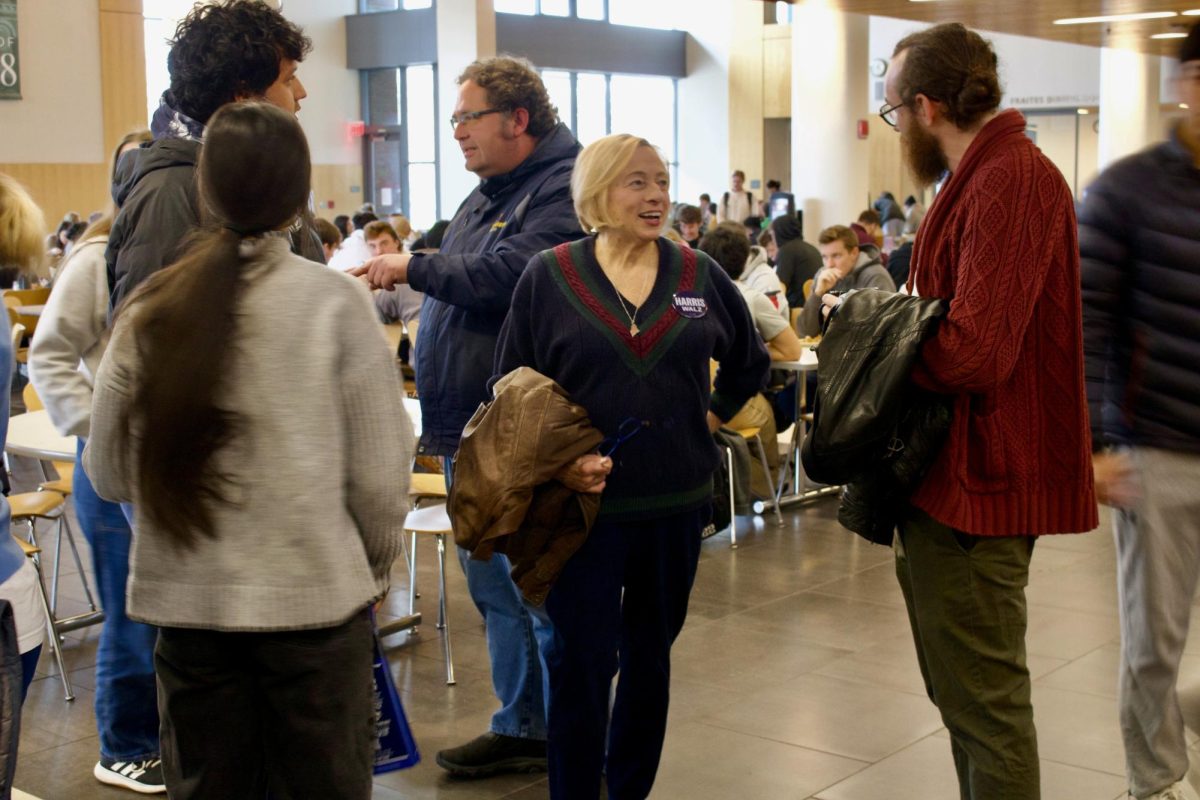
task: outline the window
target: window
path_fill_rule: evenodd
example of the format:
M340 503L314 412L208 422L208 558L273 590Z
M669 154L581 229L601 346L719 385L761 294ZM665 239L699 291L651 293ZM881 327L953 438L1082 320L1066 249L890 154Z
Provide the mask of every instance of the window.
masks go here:
M616 24L663 29L677 29L689 14L696 14L695 3L683 0L599 0L494 0L495 12L528 15L543 15L605 21ZM723 3L728 0L716 0Z
M195 0L143 0L144 40L148 121L159 106L161 95L169 88L170 80L167 68L168 42L174 35L178 22L185 17L195 4Z
M402 68L373 70L365 73L365 108L368 126L364 146L364 174L368 198L380 216L390 213L404 213L417 229L426 229L439 218L436 70L433 65L414 65Z
M412 10L429 8L433 7L433 0L359 0L359 13L372 13L399 10Z
M673 187L678 181L677 114L677 84L674 79L665 77L544 70L542 76L552 101L558 107L560 119L571 128L584 146L610 133L630 133L646 139L659 149L667 161Z

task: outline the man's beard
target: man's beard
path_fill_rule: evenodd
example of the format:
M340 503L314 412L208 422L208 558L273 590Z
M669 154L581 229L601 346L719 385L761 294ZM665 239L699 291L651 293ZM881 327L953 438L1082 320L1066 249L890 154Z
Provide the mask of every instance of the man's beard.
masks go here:
M914 121L909 130L901 135L901 140L904 158L916 183L923 189L935 183L949 168L948 160L938 140Z

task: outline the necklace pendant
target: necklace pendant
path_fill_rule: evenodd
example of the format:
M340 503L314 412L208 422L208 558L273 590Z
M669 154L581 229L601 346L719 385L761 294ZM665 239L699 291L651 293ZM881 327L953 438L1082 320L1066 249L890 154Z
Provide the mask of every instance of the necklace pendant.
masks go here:
M630 327L630 335L635 336L639 334L639 329L636 323L632 323Z

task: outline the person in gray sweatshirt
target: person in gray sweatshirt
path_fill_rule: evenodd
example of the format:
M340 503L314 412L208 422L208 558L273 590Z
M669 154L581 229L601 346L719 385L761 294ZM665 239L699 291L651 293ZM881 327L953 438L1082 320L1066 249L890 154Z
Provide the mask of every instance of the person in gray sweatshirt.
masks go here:
M860 249L857 235L848 227L837 225L822 230L818 238L818 248L821 253L824 266L815 276L812 289L806 300L798 324L801 334L805 336L818 336L821 331L822 296L826 293L848 291L854 289L879 289L895 293L896 287L892 278L881 262L877 248Z

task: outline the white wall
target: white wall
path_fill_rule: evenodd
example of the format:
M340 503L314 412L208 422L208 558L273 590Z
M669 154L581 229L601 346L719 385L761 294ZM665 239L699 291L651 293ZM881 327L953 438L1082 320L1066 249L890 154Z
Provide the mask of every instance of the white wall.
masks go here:
M730 172L729 155L729 55L732 44L732 4L706 2L703 7L687 13L689 35L687 42L686 56L688 77L678 80L679 122L679 179L671 194L674 199L693 204L697 203L700 194L706 192L718 200L728 181ZM761 121L755 120L753 124L761 127Z
M1097 105L1100 93L1100 48L992 32L980 31L983 36L992 42L999 61L1001 82L1004 90L1004 106L1022 109L1069 108ZM888 60L897 42L908 34L930 26L924 23L884 17L872 17L870 24L870 58ZM870 114L878 110L873 83L883 78L871 78L872 85Z
M479 178L464 168L464 160L453 130L447 121L456 105L458 91L457 78L468 65L477 59L496 55L495 28L495 15L491 0L437 0L437 83L439 123L439 179L441 190L441 217L449 220L464 199L479 183Z
M361 162L361 139L349 137L346 124L362 119L358 71L346 68L346 41L344 16L357 13L357 0L288 0L284 5L284 13L287 18L302 27L313 43L312 51L299 68L298 75L309 96L301 102L299 117L308 138L313 164L356 164Z
M22 0L17 4L22 100L0 100L0 162L19 163L93 163L105 161L100 74L99 9L96 0Z

